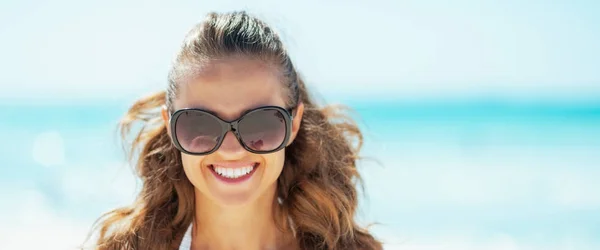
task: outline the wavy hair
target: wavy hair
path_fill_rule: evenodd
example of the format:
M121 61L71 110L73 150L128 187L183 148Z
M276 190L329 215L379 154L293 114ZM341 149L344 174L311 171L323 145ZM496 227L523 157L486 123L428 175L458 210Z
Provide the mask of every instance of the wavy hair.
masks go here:
M177 249L187 228L193 220L194 206L194 189L183 170L180 153L172 144L160 115L160 108L164 105L172 111L172 102L177 95L178 84L188 77L192 77L197 70L210 61L235 56L245 56L265 61L278 69L291 106L297 105L300 100L305 106L303 120L295 141L285 149L285 164L277 183L277 194L282 201L280 214L274 215L278 226L282 230L294 230L298 245L303 249L382 249L382 245L366 229L359 226L354 217L358 206L358 186L360 179L356 166L363 136L353 120L343 112L341 107L320 107L314 102L277 34L261 20L244 12L216 13L212 12L191 30L187 35L169 73L169 84L166 90L138 100L132 105L120 123L119 127L131 161L135 161L135 170L142 183L141 190L133 204L110 211L97 220L92 231L99 234L94 247L99 250L110 249ZM132 141L130 136L136 127Z

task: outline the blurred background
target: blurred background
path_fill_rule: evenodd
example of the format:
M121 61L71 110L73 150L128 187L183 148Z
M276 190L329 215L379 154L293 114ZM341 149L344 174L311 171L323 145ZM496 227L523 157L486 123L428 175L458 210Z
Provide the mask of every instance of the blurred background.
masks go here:
M144 1L4 0L0 2L0 184L0 249L72 249L81 242L100 213L132 201L138 184L126 162L116 134L116 123L135 99L165 87L169 65L186 32L209 11L248 10L266 20L280 32L298 68L324 104L344 103L356 110L366 137L363 156L376 159L360 162L366 190L358 219L365 223L378 222L372 229L386 244L386 249L600 249L600 40L600 1L569 0L543 1L382 1L198 1Z

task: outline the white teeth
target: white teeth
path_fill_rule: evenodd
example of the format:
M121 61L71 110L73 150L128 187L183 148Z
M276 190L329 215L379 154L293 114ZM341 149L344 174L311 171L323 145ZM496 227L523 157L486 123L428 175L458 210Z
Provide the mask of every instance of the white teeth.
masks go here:
M213 169L220 175L229 178L238 178L240 177L248 174L253 170L254 166L250 166L239 168L234 168L236 169L230 168L225 168L213 165Z

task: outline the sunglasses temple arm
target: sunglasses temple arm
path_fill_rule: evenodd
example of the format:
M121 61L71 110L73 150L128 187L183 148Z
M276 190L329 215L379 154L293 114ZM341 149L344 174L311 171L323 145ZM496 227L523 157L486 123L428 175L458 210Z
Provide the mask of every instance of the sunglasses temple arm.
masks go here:
M290 114L292 119L296 116L297 108L293 107L295 108L292 108L288 110Z

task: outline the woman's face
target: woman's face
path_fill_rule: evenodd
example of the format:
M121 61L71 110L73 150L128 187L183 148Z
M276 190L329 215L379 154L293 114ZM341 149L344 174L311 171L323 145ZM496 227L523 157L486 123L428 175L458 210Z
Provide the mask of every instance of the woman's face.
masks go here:
M210 111L225 121L231 121L240 117L244 111L263 106L278 106L286 109L286 96L276 71L265 64L254 60L237 58L214 62L206 66L194 79L180 85L177 98L173 101L174 110L185 108L198 108ZM197 156L182 153L182 163L187 177L195 187L196 191L205 197L221 205L239 205L248 203L264 195L272 194L276 187L276 183L284 164L284 149L269 154L255 154L248 151L243 147L231 131L226 134L220 148L209 155ZM290 140L288 144L292 142L296 135L299 128L302 114L303 106L299 105L296 115L293 120ZM163 111L163 117L169 130L169 134L173 136L168 123L168 115ZM236 178L228 177L240 176Z

